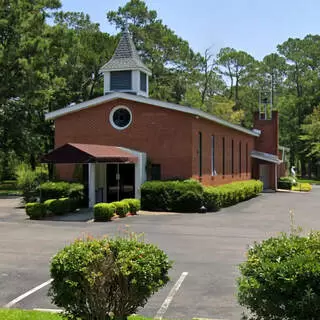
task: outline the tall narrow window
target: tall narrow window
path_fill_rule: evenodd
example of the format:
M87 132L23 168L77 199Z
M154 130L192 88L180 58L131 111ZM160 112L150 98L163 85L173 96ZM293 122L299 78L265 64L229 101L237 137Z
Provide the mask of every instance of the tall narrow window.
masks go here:
M239 172L240 176L242 172L242 144L243 143L239 142Z
M225 139L223 136L222 141L222 175L225 175Z
M199 147L198 151L199 155L199 176L202 177L202 134L200 131L198 134L199 143Z
M215 164L215 139L214 135L212 135L211 140L211 166L212 176L215 176L216 175Z
M233 177L234 174L234 141L232 138L231 151L231 171Z
M246 174L248 174L248 164L249 160L248 147L248 143L246 143L246 153L245 162L246 170Z

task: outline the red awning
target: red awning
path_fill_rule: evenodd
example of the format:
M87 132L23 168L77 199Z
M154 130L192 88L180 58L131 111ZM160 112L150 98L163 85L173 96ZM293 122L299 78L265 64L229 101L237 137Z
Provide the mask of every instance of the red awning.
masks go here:
M95 162L118 163L135 163L139 160L134 154L119 147L113 146L98 145L90 144L85 144L69 143L64 145L53 150L47 154L42 157L41 162L46 163L62 163L66 164L77 163L90 163Z

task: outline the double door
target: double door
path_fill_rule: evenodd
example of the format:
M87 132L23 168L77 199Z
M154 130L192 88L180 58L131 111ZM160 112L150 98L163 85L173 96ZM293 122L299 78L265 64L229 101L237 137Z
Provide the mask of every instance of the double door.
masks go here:
M135 168L134 164L107 164L106 176L107 186L107 202L119 201L126 198L135 198Z

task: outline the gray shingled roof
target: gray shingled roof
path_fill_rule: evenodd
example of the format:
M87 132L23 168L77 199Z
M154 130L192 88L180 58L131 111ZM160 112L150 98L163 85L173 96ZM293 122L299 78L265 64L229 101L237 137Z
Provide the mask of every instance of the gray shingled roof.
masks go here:
M111 71L134 70L139 70L144 72L150 75L151 71L147 68L141 60L133 42L128 30L125 30L123 33L118 45L113 56L100 70L102 72Z

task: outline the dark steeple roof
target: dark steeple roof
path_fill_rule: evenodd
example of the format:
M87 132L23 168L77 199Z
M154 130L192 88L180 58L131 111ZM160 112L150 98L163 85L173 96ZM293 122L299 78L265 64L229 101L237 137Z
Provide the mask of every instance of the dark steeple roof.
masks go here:
M134 44L130 34L127 28L122 35L118 45L113 56L100 70L102 72L114 71L135 70L139 70L148 74L150 76L151 72L144 64L141 60L137 51Z

